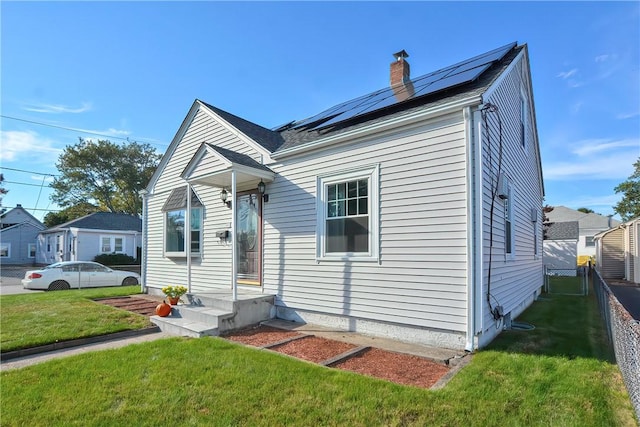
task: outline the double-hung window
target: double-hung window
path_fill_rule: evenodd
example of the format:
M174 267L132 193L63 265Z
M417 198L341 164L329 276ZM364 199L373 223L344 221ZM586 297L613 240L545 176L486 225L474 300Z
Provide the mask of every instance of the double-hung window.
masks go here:
M368 168L318 178L317 227L317 259L322 260L350 260L377 261L379 257L379 220L378 216L379 208L379 178L379 166L373 166Z
M187 217L188 213L186 196L187 192L187 187L182 187L173 190L166 202L163 209L165 215L164 250L166 256L186 256L187 241L190 241L190 253L197 256L201 253L202 233L203 206L193 190L191 192L190 216L187 222Z
M123 237L105 236L101 236L101 242L100 249L101 253L125 253L124 239Z

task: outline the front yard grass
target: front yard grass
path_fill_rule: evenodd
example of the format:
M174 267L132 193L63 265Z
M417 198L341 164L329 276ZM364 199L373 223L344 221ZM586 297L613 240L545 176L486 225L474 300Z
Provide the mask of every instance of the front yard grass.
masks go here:
M478 352L472 361L442 390L434 391L402 386L289 358L283 355L249 348L217 338L190 339L174 338L70 357L0 374L0 411L2 425L154 425L338 425L361 426L381 425L458 426L632 426L636 425L631 405L616 365L612 364L593 297L570 297L553 295L536 303L519 318L536 326L532 331L506 331L486 350Z
M4 352L58 342L66 340L89 337L128 330L138 329L152 325L147 317L93 302L91 299L96 298L129 295L140 292L140 286L134 286L60 291L0 296L0 351Z

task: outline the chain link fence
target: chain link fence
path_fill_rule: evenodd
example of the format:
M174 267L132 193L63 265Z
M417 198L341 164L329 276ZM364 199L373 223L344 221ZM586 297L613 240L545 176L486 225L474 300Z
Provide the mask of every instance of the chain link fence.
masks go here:
M613 348L617 362L637 416L640 420L640 323L634 319L617 299L597 270L593 270L591 276L593 280L593 288L598 300L600 311L607 329L609 342Z
M584 296L588 294L588 284L587 269L584 267L579 267L576 269L561 269L544 266L544 288L545 292L551 294Z

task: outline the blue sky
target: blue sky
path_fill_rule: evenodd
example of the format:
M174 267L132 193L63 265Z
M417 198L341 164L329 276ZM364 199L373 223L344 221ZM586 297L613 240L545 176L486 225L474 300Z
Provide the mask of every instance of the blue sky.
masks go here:
M10 208L19 203L40 218L55 205L50 202L46 174L56 174L55 162L64 147L78 142L78 137L147 142L164 152L196 97L268 128L315 114L333 105L387 86L392 53L404 49L409 52L412 76L418 76L512 42L527 43L529 48L547 204L590 208L601 214L613 214L612 206L621 198L612 189L633 173L633 163L640 155L640 6L638 2L347 2L46 2L1 2L1 161L8 191L2 205Z

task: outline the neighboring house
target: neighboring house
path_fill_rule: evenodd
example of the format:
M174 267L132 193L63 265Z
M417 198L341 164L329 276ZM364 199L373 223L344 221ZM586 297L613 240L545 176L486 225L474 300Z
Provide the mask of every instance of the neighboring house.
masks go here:
M224 290L236 296L238 289L276 296L273 316L441 347L474 349L485 345L501 331L503 317L515 317L534 301L542 286L542 217L543 183L527 46L513 43L483 55L411 80L404 50L391 65L391 86L329 109L317 115L270 130L196 99L148 185L144 200L143 284L151 294L169 284L186 284L194 294Z
M552 211L546 213L549 222L555 223L578 221L579 225L579 237L577 249L578 261L579 264L584 264L586 260L596 256L596 250L594 236L603 231L607 230L620 224L620 222L609 216L605 216L595 213L586 213L563 206L555 206Z
M0 216L0 263L4 265L15 264L34 264L36 261L36 244L38 235L45 227L39 220L29 213L19 204L16 207L5 213Z
M543 242L543 264L548 269L550 274L559 274L569 276L575 276L577 273L577 256L579 237L579 224L576 220L571 222L555 222L548 225L545 238Z
M595 235L596 245L596 265L601 274L604 278L617 279L625 279L636 283L640 283L640 217L620 224L616 227Z
M47 264L60 261L92 261L97 255L106 254L121 253L136 258L142 241L142 221L139 217L127 214L104 212L97 212L53 227L41 232L38 237L37 262L43 264Z

